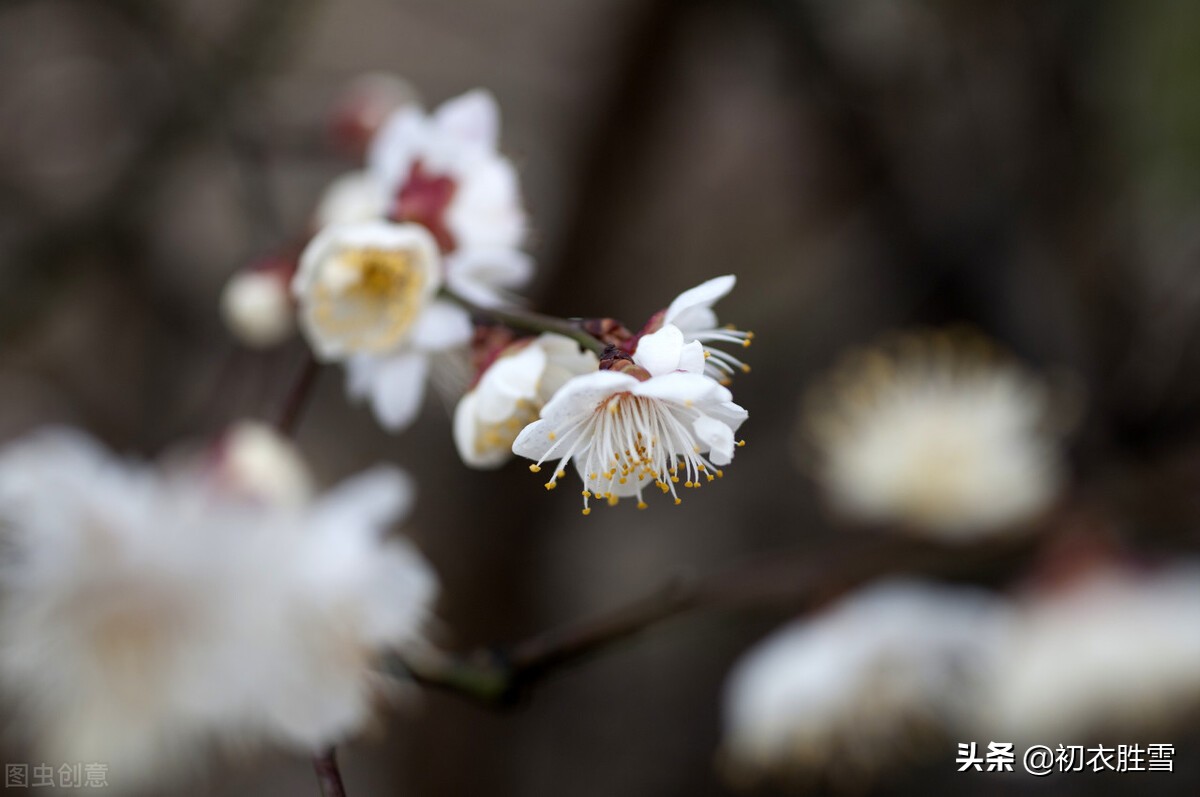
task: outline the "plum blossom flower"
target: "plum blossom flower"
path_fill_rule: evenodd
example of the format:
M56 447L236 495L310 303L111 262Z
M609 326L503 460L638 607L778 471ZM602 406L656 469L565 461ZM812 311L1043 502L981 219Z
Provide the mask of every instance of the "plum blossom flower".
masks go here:
M1086 738L1098 732L1129 729L1151 730L1181 719L1200 706L1200 608L1200 567L1191 562L1156 572L1133 572L1107 566L1050 592L1035 593L1016 604L1009 639L993 669L994 677L979 694L985 705L980 732L1031 742L1047 738Z
M208 747L268 742L308 753L323 748L358 730L368 719L385 683L374 665L382 652L421 645L438 582L427 564L408 542L383 540L384 530L407 510L413 491L404 475L388 467L368 471L301 506L254 499L222 490L219 480L166 473L138 461L117 459L80 432L46 430L0 451L0 538L8 555L0 564L0 686L12 697L41 754L48 760L105 760L123 780L153 779L194 763L193 757Z
M576 342L561 335L547 333L535 338L520 341L505 348L484 371L475 387L465 393L456 408L454 419L454 437L460 456L468 465L478 468L497 468L512 456L512 445L521 430L536 419L543 406L570 378L597 370L598 361L594 353L581 350Z
M546 461L558 461L545 488L553 489L572 461L584 484L584 514L590 514L589 499L596 497L615 505L620 497L637 495L639 508L644 508L643 491L654 485L680 502L676 485L683 479L683 487L696 488L723 475L720 467L731 462L736 444L734 434L748 415L733 399L728 389L703 374L705 358L700 342L685 343L682 331L671 324L642 338L631 360L618 360L605 369L570 379L542 409L539 419L523 429L512 446L515 454L536 461L530 468L535 474Z
M752 649L736 665L725 686L723 757L730 775L741 778L818 776L861 782L888 765L913 754L935 734L960 727L974 715L976 696L989 677L990 664L1003 638L1004 608L999 600L973 590L897 581L873 586L844 599L814 618L794 621Z
M685 291L673 300L661 317L661 324L678 326L686 341L698 341L703 344L707 356L706 373L722 381L727 381L729 376L737 372L749 372L750 366L731 354L708 344L723 343L748 348L755 335L751 332L738 330L730 326L721 327L712 308L715 303L730 293L736 284L736 277L731 274L711 279Z
M474 303L489 306L506 302L509 292L526 285L533 272L532 260L520 250L526 231L526 219L521 200L517 173L510 161L499 154L499 109L491 93L476 89L446 102L429 115L411 103L397 110L383 125L368 152L368 171L385 196L385 213L391 221L421 224L430 231L444 257L446 287Z
M1065 424L1048 386L1015 363L1009 362L979 338L942 333L911 336L851 359L811 395L805 425L817 476L836 508L857 519L872 523L896 523L907 530L948 539L971 539L1020 527L1044 511L1056 497L1063 479L1060 441Z
M302 255L292 288L300 307L300 324L319 360L344 362L348 372L348 390L352 397L369 399L377 419L387 428L395 430L408 425L420 409L431 355L463 345L470 339L472 329L468 313L456 304L435 297L441 284L437 247L428 231L418 224L364 223L328 226L312 240Z

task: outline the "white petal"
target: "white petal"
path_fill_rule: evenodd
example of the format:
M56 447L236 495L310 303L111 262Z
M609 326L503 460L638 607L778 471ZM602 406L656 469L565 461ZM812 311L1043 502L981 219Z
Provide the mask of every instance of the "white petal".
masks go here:
M697 341L691 341L682 348L678 370L689 373L702 374L705 369L705 364L704 347Z
M648 371L653 376L669 374L679 369L684 346L683 333L674 325L666 325L657 331L641 338L633 355L634 362Z
M408 174L413 161L419 157L429 134L429 124L422 110L413 106L405 106L392 114L382 126L372 141L367 156L368 168L390 193Z
M653 378L637 384L633 391L637 395L651 397L686 405L690 402L696 404L728 401L731 397L729 391L714 380L704 375L676 372Z
M464 463L473 468L488 469L499 467L511 457L512 452L505 448L482 448L477 445L481 426L477 391L468 391L460 400L455 410L453 425L453 434L457 450Z
M369 171L353 171L336 178L324 191L315 212L315 223L318 229L334 224L344 224L383 219L387 214L388 195L385 187L375 174Z
M715 327L716 316L709 310L714 303L728 294L736 284L736 277L732 275L724 275L707 281L680 294L669 306L664 317L664 323L675 324L685 331L693 331ZM710 312L696 312L706 310Z
M422 313L412 329L411 343L414 348L426 351L437 351L467 344L471 339L473 332L470 316L462 307L449 301L435 300Z
M534 272L534 263L529 255L514 249L476 249L457 250L446 258L446 282L450 289L467 300L481 306L490 307L513 303L507 291L518 289L527 284Z
M546 366L546 353L535 344L530 344L515 354L499 358L486 371L479 385L480 400L477 411L482 421L489 423L500 423L512 415L519 400L532 401L537 397L539 382Z
M733 432L727 425L716 419L702 415L693 422L693 428L704 449L708 450L713 463L719 466L729 464L732 460L735 443Z
M359 395L368 395L377 418L384 427L392 431L397 431L409 425L418 413L423 399L428 368L428 362L425 356L418 353L406 353L386 358L377 358L360 374L351 373L350 391Z
M443 103L434 114L434 120L440 136L447 136L483 149L495 149L498 143L499 131L499 110L495 99L489 91L482 89L475 89Z
M314 510L322 521L346 527L365 525L382 530L391 524L399 522L408 514L415 499L415 489L410 477L398 468L386 465L379 465L342 482L318 500Z

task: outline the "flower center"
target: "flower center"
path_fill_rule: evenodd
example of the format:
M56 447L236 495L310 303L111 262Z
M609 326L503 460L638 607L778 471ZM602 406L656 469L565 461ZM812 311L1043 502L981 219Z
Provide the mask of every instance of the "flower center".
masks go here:
M390 217L393 221L418 223L427 228L444 254L456 249L456 240L447 223L447 210L457 191L457 183L450 177L431 173L425 170L424 164L419 160L414 162L409 174L396 196Z
M314 317L326 334L343 339L354 349L378 352L388 350L403 341L422 308L425 273L419 251L404 249L361 248L344 251L330 265L314 290Z
M647 508L642 496L644 489L654 486L673 497L675 505L681 503L677 487L696 488L724 475L701 452L691 425L700 414L695 408L623 392L606 398L574 428L550 435L555 444L531 470L537 472L544 461L557 455L561 458L546 488L553 489L558 479L565 476L565 464L574 458L584 482L584 514L590 514L589 498L605 499L609 505L616 505L622 496L637 496L638 508Z

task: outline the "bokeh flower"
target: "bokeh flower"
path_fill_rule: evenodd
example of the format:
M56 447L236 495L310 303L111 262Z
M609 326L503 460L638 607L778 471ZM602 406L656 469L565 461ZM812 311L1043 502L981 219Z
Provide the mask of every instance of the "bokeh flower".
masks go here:
M771 635L741 658L726 682L722 756L730 776L740 780L821 778L859 784L888 766L913 755L953 727L959 727L973 714L976 693L986 681L995 646L999 644L1002 612L997 600L974 590L907 582L886 582L851 595L814 617L798 620Z
M804 423L817 478L836 508L855 519L876 524L895 524L913 532L948 539L970 539L1019 527L1045 511L1058 494L1063 481L1061 438L1065 422L1047 385L976 337L943 333L910 336L852 357L811 395Z
M387 467L369 471L300 507L224 492L216 480L167 475L143 463L115 458L92 440L73 431L44 431L0 451L0 525L7 554L0 569L0 684L18 705L19 729L30 733L45 760L108 762L112 777L131 783L190 767L208 747L271 743L306 752L316 751L362 728L382 692L375 658L388 649L420 645L437 584L431 569L409 543L383 540L384 530L407 510L413 492L403 475Z

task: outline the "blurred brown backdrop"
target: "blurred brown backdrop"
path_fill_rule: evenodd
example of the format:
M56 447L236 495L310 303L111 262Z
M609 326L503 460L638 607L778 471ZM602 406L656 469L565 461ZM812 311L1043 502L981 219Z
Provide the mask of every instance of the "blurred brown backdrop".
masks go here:
M674 572L706 572L754 554L812 544L834 535L797 463L792 440L802 388L844 348L899 325L970 321L1040 366L1080 373L1090 405L1074 451L1079 482L1126 518L1121 531L1150 546L1191 551L1200 540L1200 448L1197 433L1200 221L1200 8L1191 3L1041 2L965 4L934 0L457 0L193 0L9 0L0 6L0 440L50 420L83 424L120 449L152 454L176 439L212 433L233 416L271 414L303 356L300 343L267 356L236 352L215 311L223 279L249 259L297 239L325 182L354 165L327 145L327 110L347 80L364 71L391 70L414 82L431 105L478 84L494 90L504 111L503 145L520 165L541 272L532 292L539 307L563 315L615 315L635 326L681 290L716 274L738 273L738 290L719 307L721 318L757 332L752 374L737 381L736 399L750 410L746 447L722 482L675 507L619 508L582 518L572 494L547 493L517 464L497 474L470 473L454 457L445 407L430 399L422 423L399 437L381 433L365 410L346 406L339 372L326 371L299 440L328 480L383 458L404 464L422 487L411 531L444 577L441 641L458 649L509 641L652 591ZM436 694L342 754L350 794L622 797L726 794L713 769L721 680L735 656L787 614L718 614L681 620L547 683L515 710L500 715ZM1094 794L1097 779L955 778L951 748L942 761L881 791ZM194 793L316 794L306 761L282 758L221 773ZM1173 777L1104 780L1113 793L1197 793L1200 763L1181 745Z

